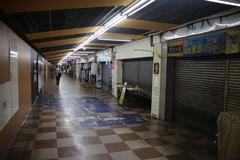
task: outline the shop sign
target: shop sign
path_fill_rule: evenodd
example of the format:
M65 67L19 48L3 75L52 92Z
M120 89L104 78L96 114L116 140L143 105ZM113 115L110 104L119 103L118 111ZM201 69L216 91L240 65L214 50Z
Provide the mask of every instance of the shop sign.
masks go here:
M227 31L226 40L226 54L231 54L240 53L240 27L238 28L231 29Z
M183 46L184 42L182 39L181 41L169 42L168 45L168 57L179 57L183 56Z
M199 56L209 56L213 55L224 54L225 52L226 33L224 32L219 32L221 33L217 33L204 36L196 38L194 38L186 40L183 48L183 52L185 56L191 55L190 56L196 55Z

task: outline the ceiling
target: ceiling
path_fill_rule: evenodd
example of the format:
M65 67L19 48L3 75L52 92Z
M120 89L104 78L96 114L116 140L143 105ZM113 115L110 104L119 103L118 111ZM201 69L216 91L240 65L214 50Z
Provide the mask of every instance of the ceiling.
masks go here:
M95 31L112 17L134 1L135 0L101 0L101 3L97 0L22 0L0 0L0 4L1 8L11 22L31 42L31 44L39 50L43 56L47 58L51 63L56 63L64 57L88 36ZM144 38L150 33L162 31L190 21L191 21L223 11L233 7L209 2L202 0L156 0L155 2L122 22L109 30L100 37L105 38L115 38L136 40ZM105 41L99 40L95 40L89 44L83 52L87 52L91 54L97 51L123 44L124 42Z

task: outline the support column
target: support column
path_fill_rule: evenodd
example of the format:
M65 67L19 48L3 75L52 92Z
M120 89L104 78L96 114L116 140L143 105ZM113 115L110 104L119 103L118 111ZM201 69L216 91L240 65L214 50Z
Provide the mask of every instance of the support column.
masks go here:
M117 89L116 84L119 83L123 83L122 80L122 71L123 73L122 65L122 61L120 60L116 60L113 65L114 65L114 69L112 71L112 84L113 96L116 97L117 97Z
M166 80L167 62L167 43L159 43L154 45L154 52L153 63L154 61L153 68L153 72L152 91L152 98L151 111L151 115L154 117L159 118L164 120L165 118L165 104L166 86ZM159 64L159 73L157 74L154 73L154 64Z

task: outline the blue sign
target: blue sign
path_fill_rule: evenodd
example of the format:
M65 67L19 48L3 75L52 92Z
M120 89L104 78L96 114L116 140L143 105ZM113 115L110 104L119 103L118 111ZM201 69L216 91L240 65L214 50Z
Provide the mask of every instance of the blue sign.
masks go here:
M207 56L223 54L225 53L225 47L226 37L226 33L224 32L220 32L218 33L212 34L200 37L194 38L189 39L185 41L184 48L184 55L187 56Z

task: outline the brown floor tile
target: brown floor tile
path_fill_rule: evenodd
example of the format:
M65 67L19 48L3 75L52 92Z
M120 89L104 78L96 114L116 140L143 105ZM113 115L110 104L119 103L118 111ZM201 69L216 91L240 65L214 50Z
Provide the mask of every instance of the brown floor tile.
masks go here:
M56 132L56 127L41 127L43 128L38 128L38 133L51 132Z
M96 155L92 155L86 156L85 155L84 160L112 160L111 156L108 154L98 154Z
M178 125L173 123L168 123L164 124L161 126L167 129L173 129L178 128Z
M78 148L74 147L61 147L63 148L58 148L58 158L71 157L78 156L82 155L82 151Z
M53 119L41 119L40 122L42 123L55 122L57 120Z
M85 145L92 144L101 144L101 139L100 141L99 137L83 137L80 139L80 143Z
M175 133L166 129L161 129L163 130L156 131L156 133L163 137L164 136L168 136L176 134Z
M141 132L148 131L150 130L145 127L141 126L137 126L135 127L131 127L129 128L136 132Z
M36 149L51 148L56 148L57 146L57 140L36 140L38 141L34 141L34 145L33 148Z
M165 145L169 144L167 141L161 138L149 138L151 139L146 139L144 140L153 146Z
M185 138L187 140L193 141L197 140L202 139L202 137L196 134L192 133L187 133L189 134L181 134L181 136Z
M185 154L177 154L179 155L167 156L168 160L195 160L189 156Z
M69 133L67 132L66 132L57 132L57 138L69 138L73 136Z
M43 112L40 114L45 115L55 115L57 113L53 112Z
M162 157L162 154L160 153L155 149L151 147L147 148L138 149L134 150L135 154L141 159L148 159L153 158Z
M117 143L111 143L105 144L105 146L109 153L110 152L119 152L129 150L131 149L123 142L119 142Z
M100 136L112 135L116 133L111 129L103 129L101 130L96 130L97 135Z
M17 141L33 141L35 138L35 134L20 134L18 138L17 137Z
M202 148L197 145L191 142L182 142L184 143L180 143L176 144L177 147L184 151L189 151L198 150Z
M133 133L129 133L125 134L119 134L118 136L124 141L128 141L141 139L137 134Z
M26 124L25 123L24 128L38 128L38 125L40 124Z

